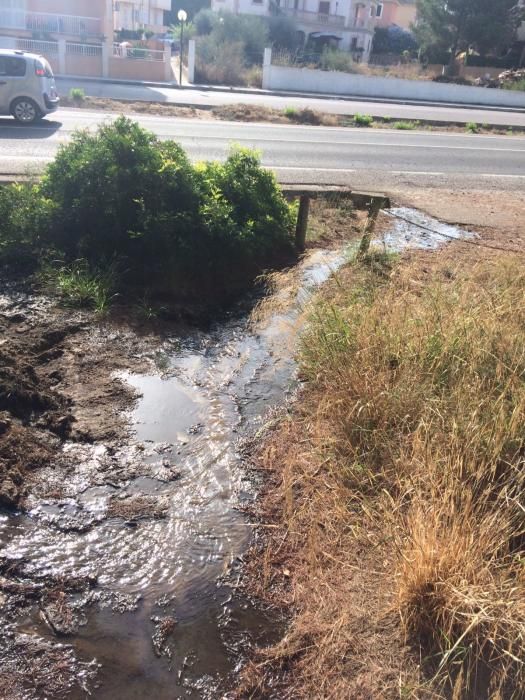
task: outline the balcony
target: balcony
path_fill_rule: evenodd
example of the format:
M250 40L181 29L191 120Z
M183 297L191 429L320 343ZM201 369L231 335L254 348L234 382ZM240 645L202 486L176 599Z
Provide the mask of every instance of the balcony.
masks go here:
M305 24L325 25L343 28L345 23L345 18L344 16L321 13L317 12L307 11L290 8L280 8L281 12L288 16L293 17L298 22Z
M0 9L0 29L18 30L34 32L80 36L100 36L102 32L102 23L100 18L68 15L28 12L21 10L8 10Z

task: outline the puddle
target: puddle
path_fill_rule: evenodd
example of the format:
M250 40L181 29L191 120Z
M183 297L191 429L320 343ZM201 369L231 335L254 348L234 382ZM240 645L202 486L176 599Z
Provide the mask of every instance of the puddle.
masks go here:
M233 671L243 647L251 641L265 642L281 634L277 624L234 594L235 575L225 580L223 576L236 570L253 532L240 507L254 496L254 488L243 469L237 440L258 428L269 408L283 403L288 392L292 391L295 372L294 355L302 305L345 259L341 252L315 250L301 264L295 298L260 324L251 324L249 317L234 317L205 333L198 333L184 341L174 337L163 357L161 375L123 375L141 395L130 417L138 443L112 455L100 445L82 450L73 445L65 446L70 455L79 453L79 475L69 487L68 499L36 502L29 514L0 518L0 538L5 556L26 561L25 570L30 574L96 577L96 591L87 610L87 623L68 639L81 659L100 663L96 700L197 698L218 697L217 685ZM395 220L393 229L382 237L384 245L398 249L411 245L434 247L441 238L427 238L425 231ZM119 515L113 504L133 503L136 497L167 503L161 517ZM399 214L453 237L466 234L411 210L398 209ZM125 471L121 480L104 476L108 463L140 459L141 469ZM37 615L33 615L23 631L53 638ZM56 523L64 517L80 527L64 531ZM72 692L71 698L85 698L85 691Z
M453 240L475 238L476 234L471 233L452 225L446 224L417 210L404 207L398 207L385 210L385 214L391 218L391 226L381 237L373 242L384 245L389 250L400 251L410 248L418 248L430 250L436 249Z

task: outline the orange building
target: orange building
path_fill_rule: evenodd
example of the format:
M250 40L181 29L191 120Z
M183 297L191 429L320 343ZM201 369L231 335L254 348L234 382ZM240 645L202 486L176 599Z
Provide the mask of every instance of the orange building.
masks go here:
M416 0L382 0L376 3L376 26L385 27L396 25L406 30L410 30L411 25L415 23L417 13Z

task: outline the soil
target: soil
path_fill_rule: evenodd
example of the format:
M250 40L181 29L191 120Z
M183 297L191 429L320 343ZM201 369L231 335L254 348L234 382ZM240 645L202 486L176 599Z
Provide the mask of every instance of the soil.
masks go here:
M150 101L146 102L86 96L81 100L74 100L67 96L61 98L61 106L124 113L149 114L159 116L211 120L254 122L262 122L355 128L366 128L356 124L351 116L326 113L307 108L289 111L288 114L283 111L267 107L240 103L215 107L191 107ZM412 122L414 130L433 130L444 132L465 133L466 127L464 122L453 123L436 120L421 120ZM519 135L525 133L525 128L508 126L486 125L476 125L473 133L499 135ZM396 123L406 123L411 121L375 117L369 128L389 129L396 128Z

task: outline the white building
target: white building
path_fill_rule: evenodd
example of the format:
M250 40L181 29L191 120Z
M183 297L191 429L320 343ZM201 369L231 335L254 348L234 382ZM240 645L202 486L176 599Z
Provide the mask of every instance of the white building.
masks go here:
M298 29L303 36L304 40L324 38L340 48L351 52L355 60L367 62L371 50L374 31L380 3L372 0L211 0L211 9L217 12L224 10L239 14L248 14L261 16L282 15L290 16L295 20Z
M131 30L150 30L156 33L161 33L166 31L164 24L164 12L171 10L171 0L115 0L113 4L113 12L114 26L116 30L124 29Z

